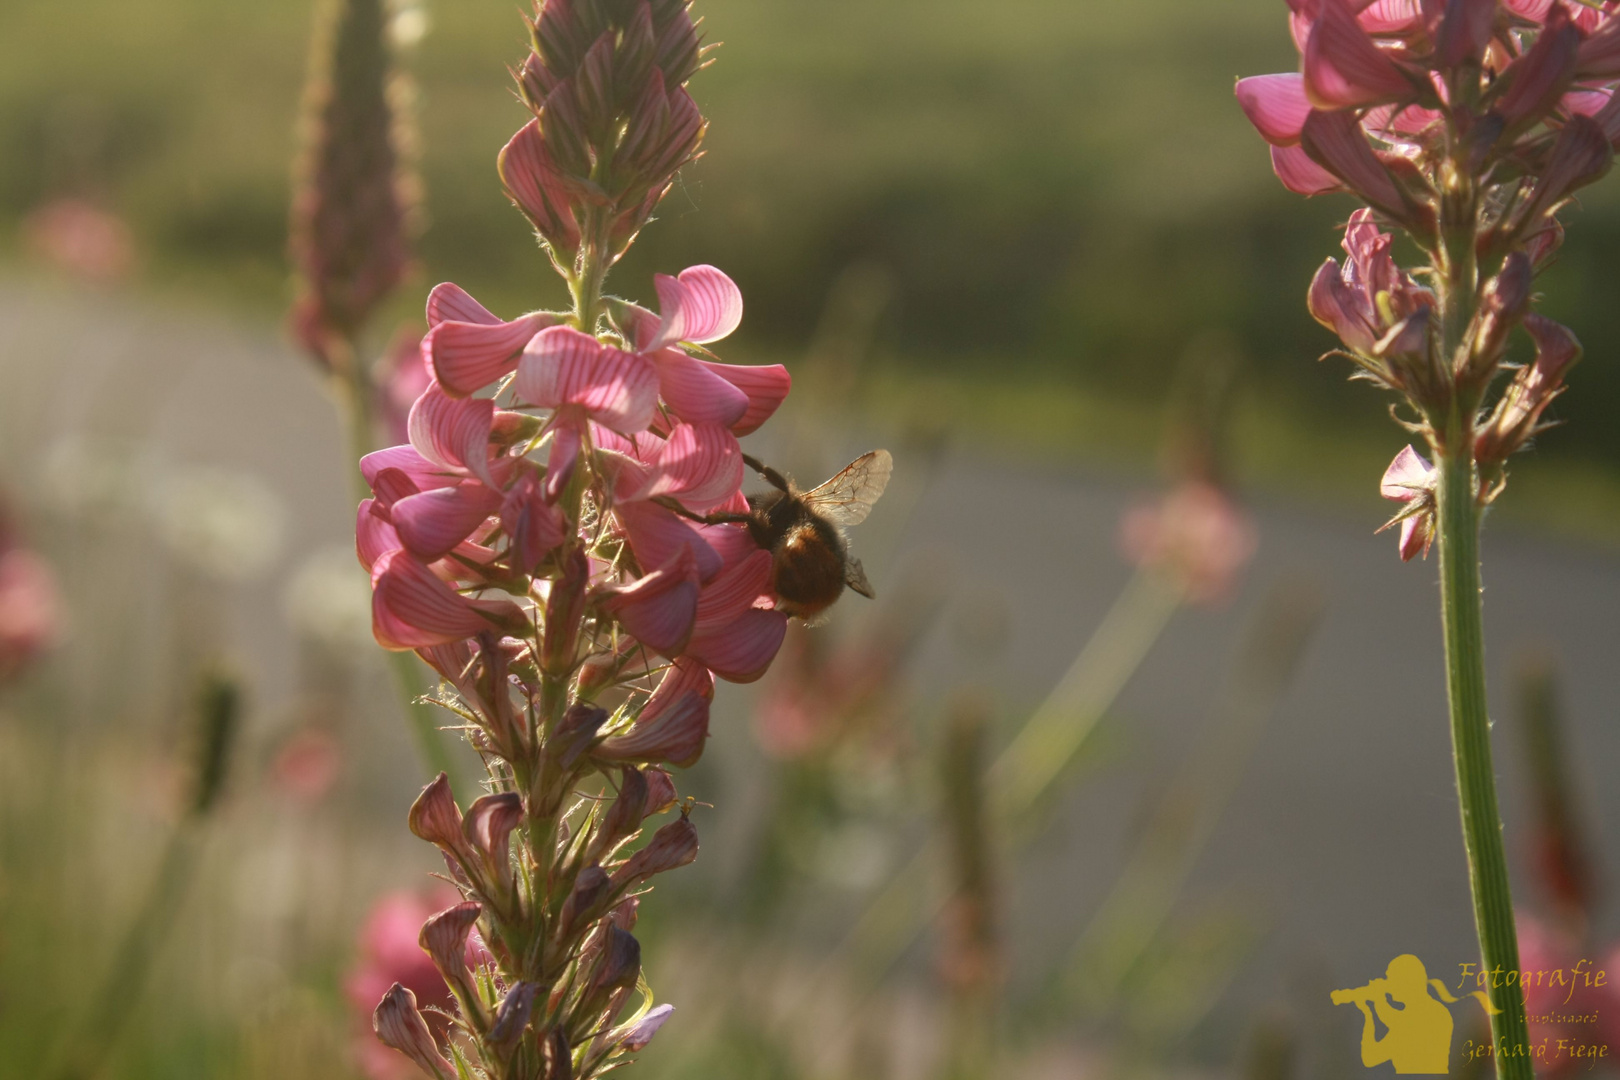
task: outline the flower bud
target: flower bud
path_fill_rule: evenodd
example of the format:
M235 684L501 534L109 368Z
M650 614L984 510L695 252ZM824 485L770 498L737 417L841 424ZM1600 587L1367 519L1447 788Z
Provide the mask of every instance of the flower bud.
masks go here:
M708 735L709 719L709 701L696 691L689 690L651 715L651 705L625 733L607 738L595 748L594 755L601 760L646 763L667 763L689 768L701 755Z
M648 784L641 771L632 767L622 769L619 791L607 813L600 822L585 857L587 862L598 863L609 857L618 846L637 832L644 817L648 798Z
M598 731L608 715L606 710L581 702L577 702L566 710L551 740L550 750L559 766L564 770L571 770L596 740Z
M680 819L665 826L655 833L650 843L630 857L612 876L615 891L622 891L656 875L692 863L697 856L699 844L696 829L684 814Z
M577 875L573 889L564 903L559 916L559 922L564 934L574 933L596 916L599 907L613 891L609 877L601 867L592 865L586 868Z
M470 806L462 825L466 837L485 857L492 867L504 867L509 858L509 835L523 820L522 798L515 791L483 795Z
M641 951L639 943L632 934L609 924L605 941L590 977L584 999L591 1003L603 1002L616 991L636 985L641 969ZM586 1012L595 1010L587 1006Z
M574 664L589 575L589 564L583 548L571 545L563 555L560 575L550 583L545 607L544 628L541 651L541 667L548 674L557 677L566 675Z
M1486 286L1473 339L1468 369L1468 375L1487 381L1494 371L1509 333L1520 321L1528 307L1533 280L1533 269L1530 257L1523 252L1513 252L1504 262L1502 269Z
M1562 380L1565 371L1580 358L1581 347L1570 330L1549 319L1533 313L1525 317L1525 325L1536 344L1537 354L1533 363L1520 369L1504 391L1490 417L1480 428L1476 436L1474 451L1476 461L1483 465L1499 463L1521 447L1536 433L1543 410L1563 391Z
M408 989L396 982L379 1003L373 1014L373 1028L381 1042L407 1056L428 1074L440 1080L454 1080L455 1073L452 1064L442 1056L418 1008L415 995Z
M678 799L678 794L670 774L663 769L651 768L643 771L643 775L648 785L646 807L643 817L648 817L662 813L674 806Z
M498 1006L495 1022L490 1031L490 1041L499 1048L509 1048L518 1040L529 1023L539 986L533 982L520 981L510 990Z
M482 911L478 903L468 901L444 910L430 917L422 926L418 940L421 948L426 951L446 983L451 988L462 1008L475 1025L481 1028L480 1001L473 987L467 961L468 939Z
M674 1007L668 1003L653 1009L627 1030L620 1039L619 1044L625 1051L636 1052L644 1049L673 1013Z
M468 869L475 864L475 856L463 832L461 814L452 794L447 775L441 772L435 780L425 787L409 811L408 825L414 835L439 847L449 857Z

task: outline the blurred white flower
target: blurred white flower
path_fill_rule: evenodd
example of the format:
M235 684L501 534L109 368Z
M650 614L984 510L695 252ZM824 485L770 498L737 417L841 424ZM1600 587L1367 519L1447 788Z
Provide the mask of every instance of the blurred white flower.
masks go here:
M367 577L357 561L353 548L344 544L319 549L304 559L290 576L282 595L283 612L291 626L302 636L334 650L369 650L373 644L371 634L371 592Z

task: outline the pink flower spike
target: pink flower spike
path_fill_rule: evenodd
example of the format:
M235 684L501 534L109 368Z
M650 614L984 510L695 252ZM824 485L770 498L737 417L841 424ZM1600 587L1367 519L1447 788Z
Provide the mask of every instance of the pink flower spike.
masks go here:
M390 509L391 521L406 549L423 560L431 561L442 557L468 538L491 515L501 508L502 498L500 493L476 481L468 481L459 485L411 495L396 502Z
M386 650L398 651L452 643L493 629L522 633L528 624L521 610L512 602L473 600L458 594L409 553L398 550L383 553L373 564L373 635Z
M492 487L498 487L490 472L489 441L494 419L494 402L488 399L452 398L435 383L427 389L412 408L408 422L411 444L425 459L444 467L466 469Z
M1309 157L1300 146L1282 147L1272 146L1270 152L1274 173L1287 189L1301 195L1312 196L1343 190L1343 185L1336 176L1324 169Z
M748 397L748 407L740 419L731 425L733 433L740 437L754 432L771 417L787 395L791 387L791 376L783 365L732 365L709 361L698 361L703 366L742 391Z
M1295 72L1247 77L1238 80L1235 87L1236 97L1246 116L1266 141L1277 147L1298 145L1301 129L1312 107L1305 93L1303 76Z
M697 612L699 588L696 559L690 548L683 548L668 563L628 585L610 587L600 592L600 606L615 615L628 632L649 649L667 656L674 656L681 652L690 637Z
M527 346L518 367L515 389L520 399L537 406L556 409L566 405L579 405L591 419L626 435L644 430L654 418L659 385L657 370L644 357L604 345L592 337L570 327L558 326L541 331Z
M1359 23L1345 0L1321 0L1318 17L1312 28L1303 56L1303 79L1305 91L1312 103L1322 109L1352 108L1397 99L1413 93L1413 84L1398 65L1376 45Z

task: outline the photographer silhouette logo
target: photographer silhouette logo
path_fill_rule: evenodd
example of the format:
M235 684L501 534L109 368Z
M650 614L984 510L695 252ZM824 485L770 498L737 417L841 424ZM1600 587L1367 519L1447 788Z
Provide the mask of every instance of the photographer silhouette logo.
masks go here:
M1397 1074L1431 1075L1448 1073L1454 1023L1448 1005L1457 1003L1440 979L1430 979L1420 958L1405 953L1390 962L1384 977L1374 979L1364 986L1331 992L1331 1000L1334 1005L1354 1004L1364 1015L1361 1049L1362 1063L1369 1068L1389 1061ZM1488 1014L1497 1011L1483 991L1472 992ZM1386 1031L1381 1038L1377 1032L1380 1023Z

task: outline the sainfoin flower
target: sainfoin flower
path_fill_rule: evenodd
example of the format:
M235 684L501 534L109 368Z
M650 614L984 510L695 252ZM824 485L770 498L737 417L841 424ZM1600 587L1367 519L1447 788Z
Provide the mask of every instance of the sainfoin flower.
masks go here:
M591 1080L643 1049L673 1011L640 999L640 950L632 933L647 881L697 858L698 836L668 769L693 764L705 750L716 683L760 678L780 649L788 619L772 590L774 558L751 534L741 438L768 421L791 387L783 367L724 364L709 350L741 324L743 293L723 271L704 264L652 279L648 307L604 295L603 280L697 148L707 127L685 87L704 53L684 0L543 0L532 22L533 51L516 75L533 116L498 154L501 179L574 298L571 309L500 316L450 282L429 293L419 365L399 364L400 377L422 380L403 424L404 441L361 460L370 495L356 511L356 554L371 576L374 637L388 650L414 650L441 678L440 696L490 768L488 791L463 807L443 773L424 789L408 815L412 833L439 848L461 901L430 916L414 911L427 964L409 977L380 969L367 985L372 1028L392 1059L444 1078L470 1066L512 1080ZM460 951L475 929L489 949L488 977L471 974Z
M1253 555L1258 542L1257 532L1248 514L1218 487L1202 481L1185 481L1155 503L1134 507L1121 519L1120 546L1129 561L1167 575L1194 602L1213 602L1227 596L1239 573Z
M1404 508L1379 530L1399 525L1399 549L1402 560L1407 561L1420 554L1426 557L1435 535L1435 497L1436 479L1434 467L1411 447L1407 446L1398 453L1386 470L1380 486L1380 493L1385 498L1405 504Z
M63 617L54 575L45 561L32 551L14 543L8 535L4 522L0 520L0 682L19 672L57 641L61 633Z

